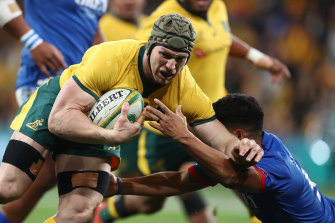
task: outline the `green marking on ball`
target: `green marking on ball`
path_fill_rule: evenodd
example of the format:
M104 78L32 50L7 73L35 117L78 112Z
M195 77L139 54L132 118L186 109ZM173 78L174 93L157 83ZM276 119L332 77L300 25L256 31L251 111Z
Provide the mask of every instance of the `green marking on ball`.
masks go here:
M134 114L128 114L128 116L127 117L130 122L133 123L136 121L136 115Z

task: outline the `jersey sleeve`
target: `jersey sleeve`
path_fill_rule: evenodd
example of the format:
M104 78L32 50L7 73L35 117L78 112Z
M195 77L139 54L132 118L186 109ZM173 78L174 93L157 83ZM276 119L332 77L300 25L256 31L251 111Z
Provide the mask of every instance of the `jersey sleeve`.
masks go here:
M226 32L231 33L231 31L229 23L229 19L227 9L225 4L224 1L218 0L217 1L213 1L212 6L210 7L214 8L210 10L213 10L213 15L219 16L220 19L223 26L226 31Z
M205 94L197 84L187 66L185 66L182 72L184 73L179 76L181 77L180 84L182 88L180 95L181 99L182 109L183 114L186 116L188 122L192 127L206 122L212 121L216 118L214 110L212 106L212 103L208 96Z
M224 2L225 1L218 1L218 5L220 5L216 7L219 11L220 9L220 13L222 14L220 14L223 18L224 20L228 22L228 15L226 6Z
M266 184L266 179L265 179L267 175L267 173L261 169L255 166L253 166L258 173L261 179L261 187L259 192L263 192L265 188Z
M105 92L112 89L112 85L117 77L119 66L119 62L115 52L112 50L114 49L111 45L103 43L97 46L90 48L85 54L81 62L77 68L74 74L73 78L82 89L97 99Z
M290 183L288 179L290 179L290 172L285 164L286 163L275 161L277 160L273 160L273 162L269 163L260 163L255 165L254 167L257 171L259 174L261 178L261 188L260 192L274 190L276 190L280 188L284 188L286 187L282 185L287 185Z
M209 186L213 186L217 185L217 182L206 174L198 164L196 164L188 168L189 175L195 180L205 185Z

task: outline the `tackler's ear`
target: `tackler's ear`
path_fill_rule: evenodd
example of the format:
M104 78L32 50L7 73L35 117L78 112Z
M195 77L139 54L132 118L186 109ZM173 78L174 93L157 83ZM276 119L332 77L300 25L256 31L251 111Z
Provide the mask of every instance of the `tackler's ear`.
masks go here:
M236 130L232 130L231 133L235 135L238 139L242 139L246 137L246 136L245 132L241 129L234 129Z

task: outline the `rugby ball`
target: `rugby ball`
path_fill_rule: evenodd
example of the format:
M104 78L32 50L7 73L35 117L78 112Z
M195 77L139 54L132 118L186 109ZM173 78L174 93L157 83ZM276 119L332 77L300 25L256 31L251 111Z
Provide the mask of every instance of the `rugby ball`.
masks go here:
M118 88L109 91L105 93L100 97L92 108L88 116L89 119L95 124L101 127L108 129L113 129L113 128L121 113L121 109L124 102L129 102L128 121L135 122L138 118L143 110L143 99L141 95L137 90L130 88Z

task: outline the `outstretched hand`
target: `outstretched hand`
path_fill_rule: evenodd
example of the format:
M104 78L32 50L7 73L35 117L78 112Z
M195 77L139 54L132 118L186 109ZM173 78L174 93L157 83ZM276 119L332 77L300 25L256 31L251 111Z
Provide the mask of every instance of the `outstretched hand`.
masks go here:
M260 161L264 154L264 152L261 148L254 140L246 138L243 138L232 145L231 154L235 162L240 165L246 167L252 166L256 164Z
M270 72L272 77L271 82L272 84L276 83L280 84L283 80L286 76L286 78L290 78L291 76L290 72L285 64L284 64L277 59L268 55L264 54L262 58L256 63L256 66L260 68L266 69Z
M115 131L117 135L118 144L121 144L130 141L139 135L141 129L143 125L145 118L146 109L144 108L141 114L137 120L136 122L132 123L128 120L127 115L128 117L129 103L125 102L122 106L120 117L119 117L114 126L113 131Z
M30 52L33 60L39 68L43 74L49 77L51 77L52 76L48 70L49 68L54 74L58 74L58 72L66 68L66 66L62 53L54 46L46 42L42 42L42 43Z
M283 80L286 76L286 78L290 78L291 76L290 72L285 64L284 64L275 58L271 57L269 58L272 60L272 64L268 69L272 76L271 83L278 83L278 84L282 83Z
M154 98L154 102L160 107L163 112L160 111L150 106L147 106L147 113L152 119L152 120L156 121L160 124L158 125L152 122L149 122L149 125L175 140L176 140L184 135L189 133L188 129L187 128L187 122L186 118L181 111L181 105L177 106L176 113L172 112L168 107L159 100Z

